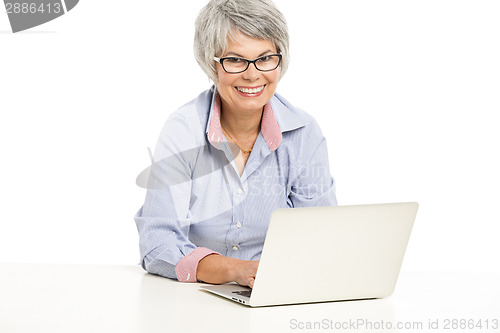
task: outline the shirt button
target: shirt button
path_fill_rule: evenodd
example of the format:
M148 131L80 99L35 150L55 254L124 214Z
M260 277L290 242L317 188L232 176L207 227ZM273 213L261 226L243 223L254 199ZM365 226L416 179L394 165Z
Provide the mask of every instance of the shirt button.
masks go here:
M238 248L237 246L233 246L232 248L235 252L236 250L237 252Z
M240 187L237 191L237 192L240 196L243 192L243 191Z
M236 226L237 228L241 228L242 225L241 222L237 222Z

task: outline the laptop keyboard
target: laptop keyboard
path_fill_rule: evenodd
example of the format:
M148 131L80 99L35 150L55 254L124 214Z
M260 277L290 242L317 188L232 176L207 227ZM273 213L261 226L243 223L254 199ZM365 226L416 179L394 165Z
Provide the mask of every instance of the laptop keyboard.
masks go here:
M248 297L250 298L252 290L246 290L242 291L233 291L232 293L236 294L241 296Z

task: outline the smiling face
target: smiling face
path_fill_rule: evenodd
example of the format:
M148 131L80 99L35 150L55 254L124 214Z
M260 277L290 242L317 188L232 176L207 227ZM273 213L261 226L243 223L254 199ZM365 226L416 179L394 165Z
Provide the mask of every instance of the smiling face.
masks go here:
M225 72L221 65L217 62L218 91L221 98L223 112L230 112L235 114L246 115L250 116L262 112L263 106L269 102L276 90L280 72L280 67L272 71L266 72L262 72L256 69L252 63L245 72L234 74L230 74ZM225 53L219 57L240 57L248 59L255 59L265 55L276 54L277 51L275 47L270 41L251 38L239 32L234 32L234 39L229 38L227 48Z

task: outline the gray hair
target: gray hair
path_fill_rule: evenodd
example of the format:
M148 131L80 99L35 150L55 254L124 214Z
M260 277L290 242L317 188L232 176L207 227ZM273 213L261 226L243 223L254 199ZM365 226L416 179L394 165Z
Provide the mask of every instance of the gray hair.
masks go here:
M217 72L214 57L218 57L225 52L228 42L228 38L233 38L234 31L238 31L252 38L270 41L282 55L280 79L285 73L288 67L289 59L289 38L287 24L283 15L271 0L211 0L200 12L195 24L194 53L197 61L203 70L213 82L217 84Z

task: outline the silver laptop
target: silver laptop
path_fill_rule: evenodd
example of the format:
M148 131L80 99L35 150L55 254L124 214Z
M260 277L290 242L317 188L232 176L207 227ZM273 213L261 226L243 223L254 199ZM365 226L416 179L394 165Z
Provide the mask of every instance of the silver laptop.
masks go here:
M418 207L418 203L395 203L389 204L279 209L272 214L253 289L235 284L211 285L201 286L202 289L251 307L305 303L376 298L387 297L393 293L401 266Z

